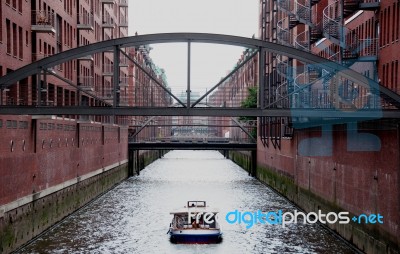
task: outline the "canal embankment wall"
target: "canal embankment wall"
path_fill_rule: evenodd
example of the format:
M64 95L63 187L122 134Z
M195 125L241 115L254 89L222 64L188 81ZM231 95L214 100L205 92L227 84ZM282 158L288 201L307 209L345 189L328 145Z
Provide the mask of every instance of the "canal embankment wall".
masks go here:
M81 122L76 120L51 117L33 119L27 116L3 116L0 120L0 223L0 253L9 253L26 243L85 205L98 196L106 192L131 175L138 172L148 164L160 157L158 153L151 151L139 151L137 159L138 163L130 171L128 163L128 131L127 127L111 124L103 124L89 121Z
M359 133L372 133L380 138L380 149L376 151L361 151L368 143L361 144L359 150L349 151L349 142L354 136L350 137L345 126L335 126L332 133L332 154L324 156L302 156L297 146L302 140L319 137L323 134L318 129L298 130L292 138L281 139L279 147L271 142L258 140L257 161L257 167L255 172L251 172L251 155L247 152L230 152L230 158L262 182L268 185L307 212L316 212L320 210L324 213L346 211L350 213L349 218L362 214L379 214L383 216L384 224L372 223L356 223L352 221L348 224L326 224L335 232L362 251L366 253L385 253L389 254L400 253L400 178L399 131L398 127L392 128L359 129ZM366 141L360 138L360 142Z

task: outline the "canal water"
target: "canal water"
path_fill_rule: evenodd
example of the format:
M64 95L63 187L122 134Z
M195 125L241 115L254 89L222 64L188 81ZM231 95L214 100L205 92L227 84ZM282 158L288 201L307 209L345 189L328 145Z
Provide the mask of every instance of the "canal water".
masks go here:
M245 211L294 211L296 207L264 185L248 175L245 171L216 151L171 151L144 169L139 176L131 177L115 188L65 220L18 253L214 253L350 253L354 252L350 247L320 226L300 223L290 225L284 228L280 225L258 224L246 230L246 224L228 224L224 218L227 213L234 210ZM218 244L174 244L169 241L168 228L172 217L168 212L185 205L188 200L206 200L207 204L220 210L220 220L223 232L223 241Z

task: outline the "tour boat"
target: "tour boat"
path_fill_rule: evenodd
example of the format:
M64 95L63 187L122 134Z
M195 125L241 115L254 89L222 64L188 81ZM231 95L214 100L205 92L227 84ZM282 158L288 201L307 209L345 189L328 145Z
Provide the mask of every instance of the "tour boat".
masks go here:
M173 217L168 233L170 234L171 241L175 243L219 243L222 239L222 235L219 223L218 224L217 217L218 211L215 209L211 209L207 206L205 201L188 201L187 205L170 213Z

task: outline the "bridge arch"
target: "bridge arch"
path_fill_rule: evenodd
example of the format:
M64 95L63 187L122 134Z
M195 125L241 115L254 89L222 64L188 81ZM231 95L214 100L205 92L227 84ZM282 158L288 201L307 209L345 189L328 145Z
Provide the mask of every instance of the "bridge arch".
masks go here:
M263 50L293 58L337 73L341 76L349 80L368 88L373 87L379 88L379 92L394 101L400 104L400 96L385 87L357 72L337 63L307 52L294 48L274 43L251 38L240 37L229 35L201 33L164 33L158 34L140 35L109 40L83 46L65 51L43 59L25 66L0 78L0 87L4 89L13 84L29 76L40 73L43 70L71 60L91 54L112 50L119 47L138 46L148 44L168 43L179 42L193 42L231 45Z

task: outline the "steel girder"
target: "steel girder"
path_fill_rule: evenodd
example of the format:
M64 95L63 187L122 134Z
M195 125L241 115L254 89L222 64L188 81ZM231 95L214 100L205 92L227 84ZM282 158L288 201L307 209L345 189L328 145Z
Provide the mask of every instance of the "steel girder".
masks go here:
M384 118L400 118L400 110L359 110L355 111L349 110L321 109L284 109L236 108L194 108L160 107L119 107L115 108L111 107L99 107L77 106L52 107L48 106L44 107L14 106L2 106L0 109L0 114L5 114L12 115L16 114L39 115L109 115L132 116L201 116L238 117L242 116L265 117L305 117L330 119L334 118L349 119L369 119L378 113Z
M186 143L179 143L169 142L165 143L161 142L141 142L137 143L133 142L129 142L129 149L138 150L226 150L224 149L231 150L257 150L257 143L198 143L194 142Z
M99 42L65 51L29 64L4 76L0 77L0 88L3 89L29 76L40 73L43 70L77 58L96 53L113 50L117 48L150 44L180 42L190 42L220 44L239 46L272 52L273 53L287 56L335 73L347 79L367 88L374 87L379 87L379 92L393 101L400 105L400 95L357 72L339 64L313 54L294 48L256 39L228 35L199 33L164 33L162 34L154 34L126 37ZM114 108L116 115L124 115L125 113L118 113L124 110L119 108ZM18 114L22 111L17 110L14 114ZM30 111L24 108L26 113L22 114L26 114Z

